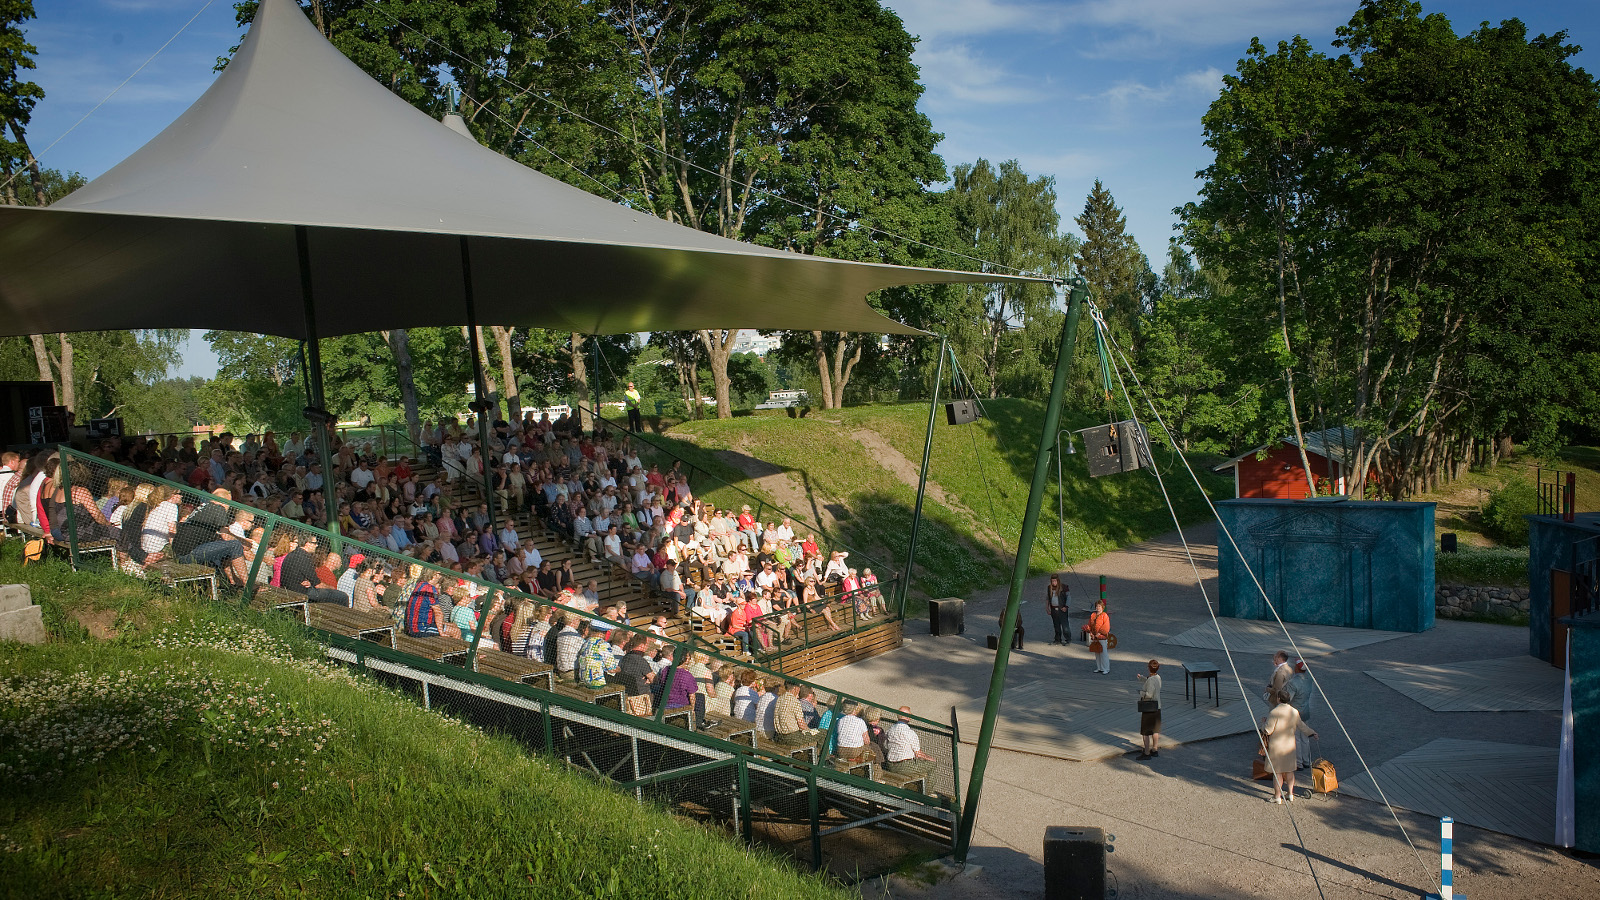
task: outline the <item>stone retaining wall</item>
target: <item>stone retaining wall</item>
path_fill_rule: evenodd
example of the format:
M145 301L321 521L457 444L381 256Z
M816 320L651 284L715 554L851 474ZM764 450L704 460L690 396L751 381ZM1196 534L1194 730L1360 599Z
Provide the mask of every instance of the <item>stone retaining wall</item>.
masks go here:
M1443 618L1460 618L1468 616L1484 616L1508 619L1528 615L1530 610L1529 591L1524 587L1510 587L1452 584L1438 584L1435 589L1436 615Z

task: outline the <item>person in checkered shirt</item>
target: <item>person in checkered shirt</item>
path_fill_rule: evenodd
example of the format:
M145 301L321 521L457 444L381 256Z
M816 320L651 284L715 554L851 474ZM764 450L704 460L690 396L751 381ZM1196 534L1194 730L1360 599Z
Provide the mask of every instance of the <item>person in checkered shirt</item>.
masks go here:
M919 738L910 723L910 709L906 705L899 708L899 721L888 730L885 741L885 770L901 775L922 776L929 774L934 768L933 758L921 750Z

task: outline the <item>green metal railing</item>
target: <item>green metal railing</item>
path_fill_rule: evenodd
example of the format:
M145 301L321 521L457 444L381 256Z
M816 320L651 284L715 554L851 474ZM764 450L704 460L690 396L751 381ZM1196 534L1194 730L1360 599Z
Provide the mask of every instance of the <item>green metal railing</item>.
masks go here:
M646 636L679 662L698 652L727 671L752 670L762 682L797 681L817 694L820 709L837 701L858 703L869 709L894 710L899 704L878 702L818 685L760 664L724 655L691 636L686 640L667 638L625 622L611 622L589 612L554 605L550 600L464 575L384 548L335 534L240 503L197 492L189 487L81 453L64 445L60 447L63 487L70 498L79 487L89 492L97 506L104 498L106 486L114 480L130 486L140 485L177 496L185 519L207 503L226 510L232 518L248 517L253 546L251 552L216 568L216 580L225 581L225 573L238 578L238 585L219 585L219 594L243 606L255 604L265 587L281 598L285 587L272 584L269 547L288 540L317 554L339 553L348 559L359 553L367 558L362 565L374 569L380 562L406 575L396 586L399 595L408 596L420 578L433 574L479 594L472 638L463 641L456 655L462 668L477 674L480 653L500 653L494 640L483 639L495 599L532 603L539 612L554 608L580 621L597 622L630 635ZM133 553L117 550L124 542L95 540L90 549L78 539L83 512L73 502L67 506L67 543L73 566L84 566L87 554L112 562L124 573L146 577L203 578L202 566L168 556L136 562ZM923 740L924 749L941 762L925 783L925 796L956 796L957 743L948 724L914 714L910 721ZM313 617L314 602L305 609L308 624ZM427 662L423 658L401 655L412 662Z
M896 582L892 580L833 597L826 597L763 615L749 622L752 655L783 672L786 666L785 659L894 621L899 621L899 616L889 608L889 597L895 596ZM825 610L830 612L838 629L825 629L816 620ZM873 614L873 609L882 609L882 614ZM793 623L785 629L785 620ZM870 611L863 615L863 607Z

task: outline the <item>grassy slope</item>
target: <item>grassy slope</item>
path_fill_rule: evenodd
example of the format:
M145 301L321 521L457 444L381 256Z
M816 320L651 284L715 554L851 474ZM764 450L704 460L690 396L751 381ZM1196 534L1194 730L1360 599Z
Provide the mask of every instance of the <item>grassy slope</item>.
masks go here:
M18 571L13 547L0 562L0 583L30 582L53 624L115 615L121 636L106 642L89 640L79 626L64 627L57 642L36 649L0 644L0 762L7 787L0 796L0 897L227 896L397 897L842 897L841 892L762 853L747 851L723 834L670 816L522 752L520 748L419 708L405 698L312 661L316 650L281 623L175 600L116 576L77 580L56 563Z
M960 595L1003 580L1007 558L1018 541L1043 411L1042 403L1026 400L998 400L985 403L991 417L967 427L936 426L930 476L965 510L954 510L929 500L929 519L919 546L919 560L925 568L918 585L931 596ZM903 558L915 490L885 468L849 434L856 429L874 430L913 464L920 460L928 407L905 403L813 412L807 418L754 417L680 424L669 435L708 450L744 447L749 454L791 470L822 503L839 503L849 512L853 539L873 542L895 558ZM1066 559L1072 563L1171 530L1172 524L1153 477L1142 473L1095 479L1088 478L1081 453L1066 459ZM1033 570L1046 571L1057 565L1059 527L1053 474L1033 552ZM1182 466L1170 470L1168 454L1157 454L1185 523L1210 518ZM1066 424L1073 429L1099 423L1088 417L1071 415ZM1214 492L1230 487L1225 479L1202 476Z
M1551 458L1540 458L1519 452L1493 469L1473 469L1451 484L1414 499L1437 503L1436 528L1438 533L1452 532L1458 534L1460 553L1436 555L1436 577L1442 582L1527 586L1527 548L1502 548L1485 532L1483 523L1477 514L1488 501L1490 495L1513 478L1521 478L1530 483L1537 481L1537 468L1544 468L1546 481L1552 478L1551 469L1574 473L1576 478L1576 508L1580 511L1600 510L1600 448L1571 447Z

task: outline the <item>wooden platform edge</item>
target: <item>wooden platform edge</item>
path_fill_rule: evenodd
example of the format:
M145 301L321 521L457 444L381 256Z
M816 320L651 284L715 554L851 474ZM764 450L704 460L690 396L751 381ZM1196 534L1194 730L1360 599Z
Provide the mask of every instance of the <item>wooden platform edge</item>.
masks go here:
M818 645L786 652L763 662L766 668L803 679L807 679L899 648L903 642L903 622L892 619L846 636Z

